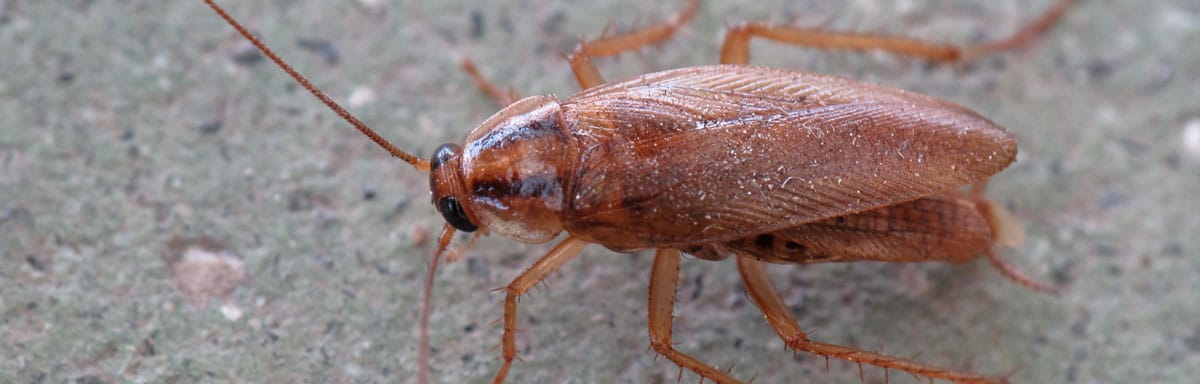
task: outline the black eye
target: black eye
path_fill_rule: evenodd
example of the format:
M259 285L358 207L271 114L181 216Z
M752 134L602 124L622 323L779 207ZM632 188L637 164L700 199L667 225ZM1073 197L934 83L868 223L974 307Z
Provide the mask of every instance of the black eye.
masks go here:
M466 232L473 232L479 228L469 220L462 208L455 198L451 197L443 197L437 201L437 209L443 216L446 221L457 229Z

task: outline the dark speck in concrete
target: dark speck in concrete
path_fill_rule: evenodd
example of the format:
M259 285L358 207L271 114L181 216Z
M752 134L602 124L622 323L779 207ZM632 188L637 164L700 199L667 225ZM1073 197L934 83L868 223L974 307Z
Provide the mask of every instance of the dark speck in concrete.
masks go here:
M218 133L222 129L223 125L222 120L218 119L214 119L203 122L196 127L197 131L203 134L210 135Z
M297 45L302 48L318 54L327 64L337 64L340 60L340 51L334 43L326 39L308 38L301 38L296 41Z
M474 39L480 39L484 37L485 29L485 21L483 13L478 8L474 8L469 11L470 23L470 36Z
M1200 353L1200 324L1197 324L1190 335L1189 335L1182 340L1187 348L1193 352Z
M248 66L261 62L266 57L251 43L244 39L239 39L229 50L228 55L231 61L239 65Z

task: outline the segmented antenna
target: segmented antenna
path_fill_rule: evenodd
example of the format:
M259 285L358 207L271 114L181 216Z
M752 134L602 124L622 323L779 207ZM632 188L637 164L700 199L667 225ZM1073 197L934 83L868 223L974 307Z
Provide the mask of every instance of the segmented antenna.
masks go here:
M314 86L256 37L252 35L249 31L229 15L226 11L211 0L204 0L208 5L242 35L313 95L363 134L394 156L410 164L420 172L429 172L430 168L429 162L397 148L348 112L336 102Z

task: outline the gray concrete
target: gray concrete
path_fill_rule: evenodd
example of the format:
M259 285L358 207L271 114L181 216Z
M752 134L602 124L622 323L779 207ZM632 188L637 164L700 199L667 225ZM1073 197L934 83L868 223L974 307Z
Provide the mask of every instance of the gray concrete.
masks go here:
M428 202L426 177L389 158L265 62L244 66L229 59L241 40L199 2L0 2L0 382L408 382L415 371L415 330L420 278L441 220ZM1199 131L1200 7L1191 1L1084 1L1044 40L1028 49L963 65L937 66L877 53L824 52L755 43L755 63L834 73L946 97L976 109L1015 132L1022 142L1018 163L995 178L989 194L1009 206L1030 232L1026 244L1004 255L1032 275L1067 288L1059 298L1016 287L982 261L960 266L855 264L772 267L786 301L817 340L843 343L980 373L1016 372L1014 381L1036 383L1188 382L1200 375L1200 203L1200 152L1185 141L1187 127ZM241 1L230 9L332 95L345 101L355 88L370 88L376 97L352 111L399 145L426 157L439 142L457 141L496 109L453 64L460 55L476 59L487 75L526 94L570 95L576 88L560 53L612 20L619 28L662 19L679 5L597 4L532 1L388 3L375 8L362 2ZM567 266L521 304L520 356L509 382L674 382L676 367L646 351L645 300L649 254L622 255L595 248ZM653 70L714 62L724 23L769 19L962 43L1002 36L1041 10L1049 2L864 2L705 2L694 24L668 45L600 63L607 77L619 78ZM690 260L684 264L676 333L679 348L757 382L859 382L856 366L802 355L793 359L743 295L733 263ZM439 273L433 331L435 382L487 382L495 371L502 296L488 290L503 285L547 249L488 237L463 261ZM226 296L215 288L204 296L180 289L180 251L195 238L241 261L248 279ZM326 40L341 53L337 64L295 44L301 38ZM867 367L868 382L882 382L882 371ZM892 372L891 382L908 383L913 378Z

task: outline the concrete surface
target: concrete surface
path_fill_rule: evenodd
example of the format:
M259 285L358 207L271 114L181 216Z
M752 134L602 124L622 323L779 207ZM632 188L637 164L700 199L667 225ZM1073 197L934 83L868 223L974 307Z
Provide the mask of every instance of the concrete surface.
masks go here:
M0 1L0 382L412 382L419 285L441 219L427 202L427 178L378 150L266 62L242 65L233 59L244 43L200 2L75 1L54 2ZM981 261L962 266L854 264L772 267L772 272L789 305L816 339L867 348L965 370L998 374L1016 370L1014 381L1032 383L1189 382L1200 373L1200 104L1196 86L1200 73L1200 8L1193 0L1166 1L1082 1L1046 39L1027 49L962 65L938 66L877 53L824 52L755 43L754 63L840 74L949 98L978 110L1014 131L1021 141L1019 162L994 179L989 195L1007 204L1030 231L1026 244L1004 255L1028 273L1066 288L1059 298L1016 287ZM397 2L365 1L228 1L232 11L331 95L345 101L357 89L355 113L400 146L427 157L439 142L457 141L496 109L453 65L461 55L477 59L486 75L521 92L569 95L576 88L560 53L612 21L619 28L663 19L679 4L514 1ZM674 382L676 367L646 351L645 300L649 254L618 255L596 247L551 278L546 287L520 302L520 357L509 382ZM1003 36L1050 2L860 1L705 1L694 23L668 45L600 63L608 78L716 61L719 37L726 22L769 19L962 43ZM680 349L756 382L859 382L857 366L801 355L793 359L743 295L733 263L685 261L675 334ZM445 267L438 276L433 330L435 382L488 382L497 366L502 295L488 291L504 284L548 248L493 238L482 240L466 261ZM299 48L297 39L324 41L334 52ZM883 382L882 371L867 367L867 382ZM891 383L915 381L893 372Z

